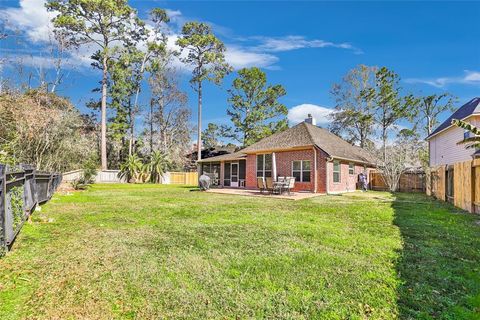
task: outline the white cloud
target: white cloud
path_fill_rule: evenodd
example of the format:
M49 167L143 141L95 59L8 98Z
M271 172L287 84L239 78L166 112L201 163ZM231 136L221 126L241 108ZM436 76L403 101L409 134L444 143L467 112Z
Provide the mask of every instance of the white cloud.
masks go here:
M244 48L233 46L227 46L227 50L225 56L226 60L230 65L236 69L255 66L260 67L269 67L275 64L279 60L276 56L266 53L261 53L250 51Z
M480 85L480 72L474 71L465 70L463 76L457 77L448 77L430 78L424 79L426 78L411 78L405 79L405 83L417 84L415 83L425 84L439 88L442 88L450 84L461 84L476 85Z
M466 71L467 73L464 78L464 81L471 82L473 82L480 83L480 72L472 71Z
M230 40L226 42L227 51L225 55L226 61L236 69L255 66L273 70L281 69L277 64L280 59L273 53L295 50L305 48L323 48L330 47L351 50L357 54L362 52L348 43L336 43L317 39L309 40L302 36L268 37L252 37L240 39L230 36L231 31L213 23L209 23L217 34L222 34ZM0 11L0 18L7 21L11 28L24 32L29 41L35 44L44 45L51 40L53 27L51 21L55 14L46 10L45 5L45 0L20 0L18 8L7 8ZM174 51L179 49L175 43L179 36L181 26L190 19L182 14L180 10L166 9L172 23L165 27L168 34L168 47ZM81 65L88 68L91 62L90 57L95 48L83 46L79 50L71 53L72 62L68 65ZM191 67L181 63L178 58L174 58L173 63L175 67L186 72L191 71ZM46 60L40 55L30 61ZM152 29L151 22L147 21L147 28ZM140 44L140 49L144 49L146 45Z
M309 40L302 36L286 36L284 37L253 37L253 39L259 40L260 44L255 47L256 50L270 52L281 52L294 50L306 48L326 48L328 47L345 49L354 51L354 53L359 54L363 53L361 50L355 47L348 43L336 43L317 39Z
M303 104L295 106L289 109L288 115L288 119L290 123L295 124L299 123L303 121L307 118L308 114L311 114L316 120L317 124L327 124L331 121L330 116L334 111L329 108L317 105L311 104Z
M55 16L55 13L47 11L45 7L45 0L19 0L19 8L7 8L0 11L0 18L6 20L6 26L15 29L25 32L29 40L35 43L49 41L49 37L51 33L52 27L51 19Z

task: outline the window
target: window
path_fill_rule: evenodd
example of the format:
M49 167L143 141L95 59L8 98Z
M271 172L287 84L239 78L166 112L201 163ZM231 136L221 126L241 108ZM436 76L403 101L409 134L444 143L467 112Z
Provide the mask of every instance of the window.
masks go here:
M294 179L299 182L310 182L311 165L310 161L302 160L300 161L293 161L292 164L292 176L296 178Z
M336 160L333 163L333 182L336 183L340 183L341 179L340 166L340 162Z
M272 177L272 154L260 154L258 155L257 156L257 177Z
M353 163L349 163L349 175L354 175L355 171L354 173L354 165Z
M464 139L466 139L470 138L470 131L466 130L464 132Z

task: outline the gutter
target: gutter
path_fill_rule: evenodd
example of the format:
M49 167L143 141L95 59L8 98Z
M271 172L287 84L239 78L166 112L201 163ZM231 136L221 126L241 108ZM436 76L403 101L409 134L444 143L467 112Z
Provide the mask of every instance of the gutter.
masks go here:
M348 161L362 164L374 166L374 167L376 166L375 164L370 162L364 161L353 159L346 158L333 156L331 156L327 158L327 161L333 161L335 159Z
M453 126L451 123L449 126L437 132L432 134L426 138L424 139L427 141L428 141L435 136L436 136L441 133L453 127ZM478 116L480 116L480 113L474 113L470 115L459 120L463 121L467 120L471 117Z
M315 171L314 180L314 193L317 193L318 187L318 176L317 159L317 151L314 145L313 149L314 153L314 173Z

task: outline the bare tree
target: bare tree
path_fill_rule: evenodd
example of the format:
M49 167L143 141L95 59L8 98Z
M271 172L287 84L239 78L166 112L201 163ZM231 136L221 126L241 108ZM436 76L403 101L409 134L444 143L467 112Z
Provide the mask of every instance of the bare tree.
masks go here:
M378 157L377 168L381 173L385 183L391 192L394 192L398 190L400 178L407 168L414 167L421 167L421 152L424 147L417 134L413 130L405 129L400 131L394 144L386 146L384 151L381 156Z
M54 70L52 79L50 83L50 87L49 91L52 93L56 92L57 88L62 82L62 81L67 74L65 71L65 64L68 57L69 43L67 37L60 31L56 31L55 37L52 33L49 37L49 42L48 51L50 56L52 60L53 72ZM72 66L68 66L71 68Z
M427 96L421 97L419 101L416 118L417 118L417 125L420 125L422 130L423 129L427 136L431 134L434 128L438 125L439 121L438 119L441 113L447 111L454 111L454 105L457 100L454 96L448 93L441 94L435 94Z
M351 70L343 77L342 82L334 84L331 93L335 100L335 112L331 114L332 123L330 128L332 132L341 136L353 144L357 144L362 148L366 148L371 141L374 133L373 108L373 104L369 101L364 99L362 93L366 90L375 86L375 75L379 68L364 65L360 65Z
M150 103L150 113L147 119L147 124L149 128L147 132L149 143L149 148L152 152L157 150L167 155L171 161L178 164L180 163L189 147L190 137L192 130L190 123L191 112L187 105L187 97L185 93L179 90L176 71L166 65L156 70L151 75L149 82L151 88L152 96Z

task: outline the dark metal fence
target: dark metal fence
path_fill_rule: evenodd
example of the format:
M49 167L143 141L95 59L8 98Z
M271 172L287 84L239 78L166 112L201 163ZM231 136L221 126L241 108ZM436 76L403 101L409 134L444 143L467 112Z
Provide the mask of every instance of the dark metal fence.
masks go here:
M62 175L59 173L54 173L35 170L33 166L27 165L23 165L16 167L12 167L0 164L0 252L9 248L24 224L37 205L49 201L62 180Z

